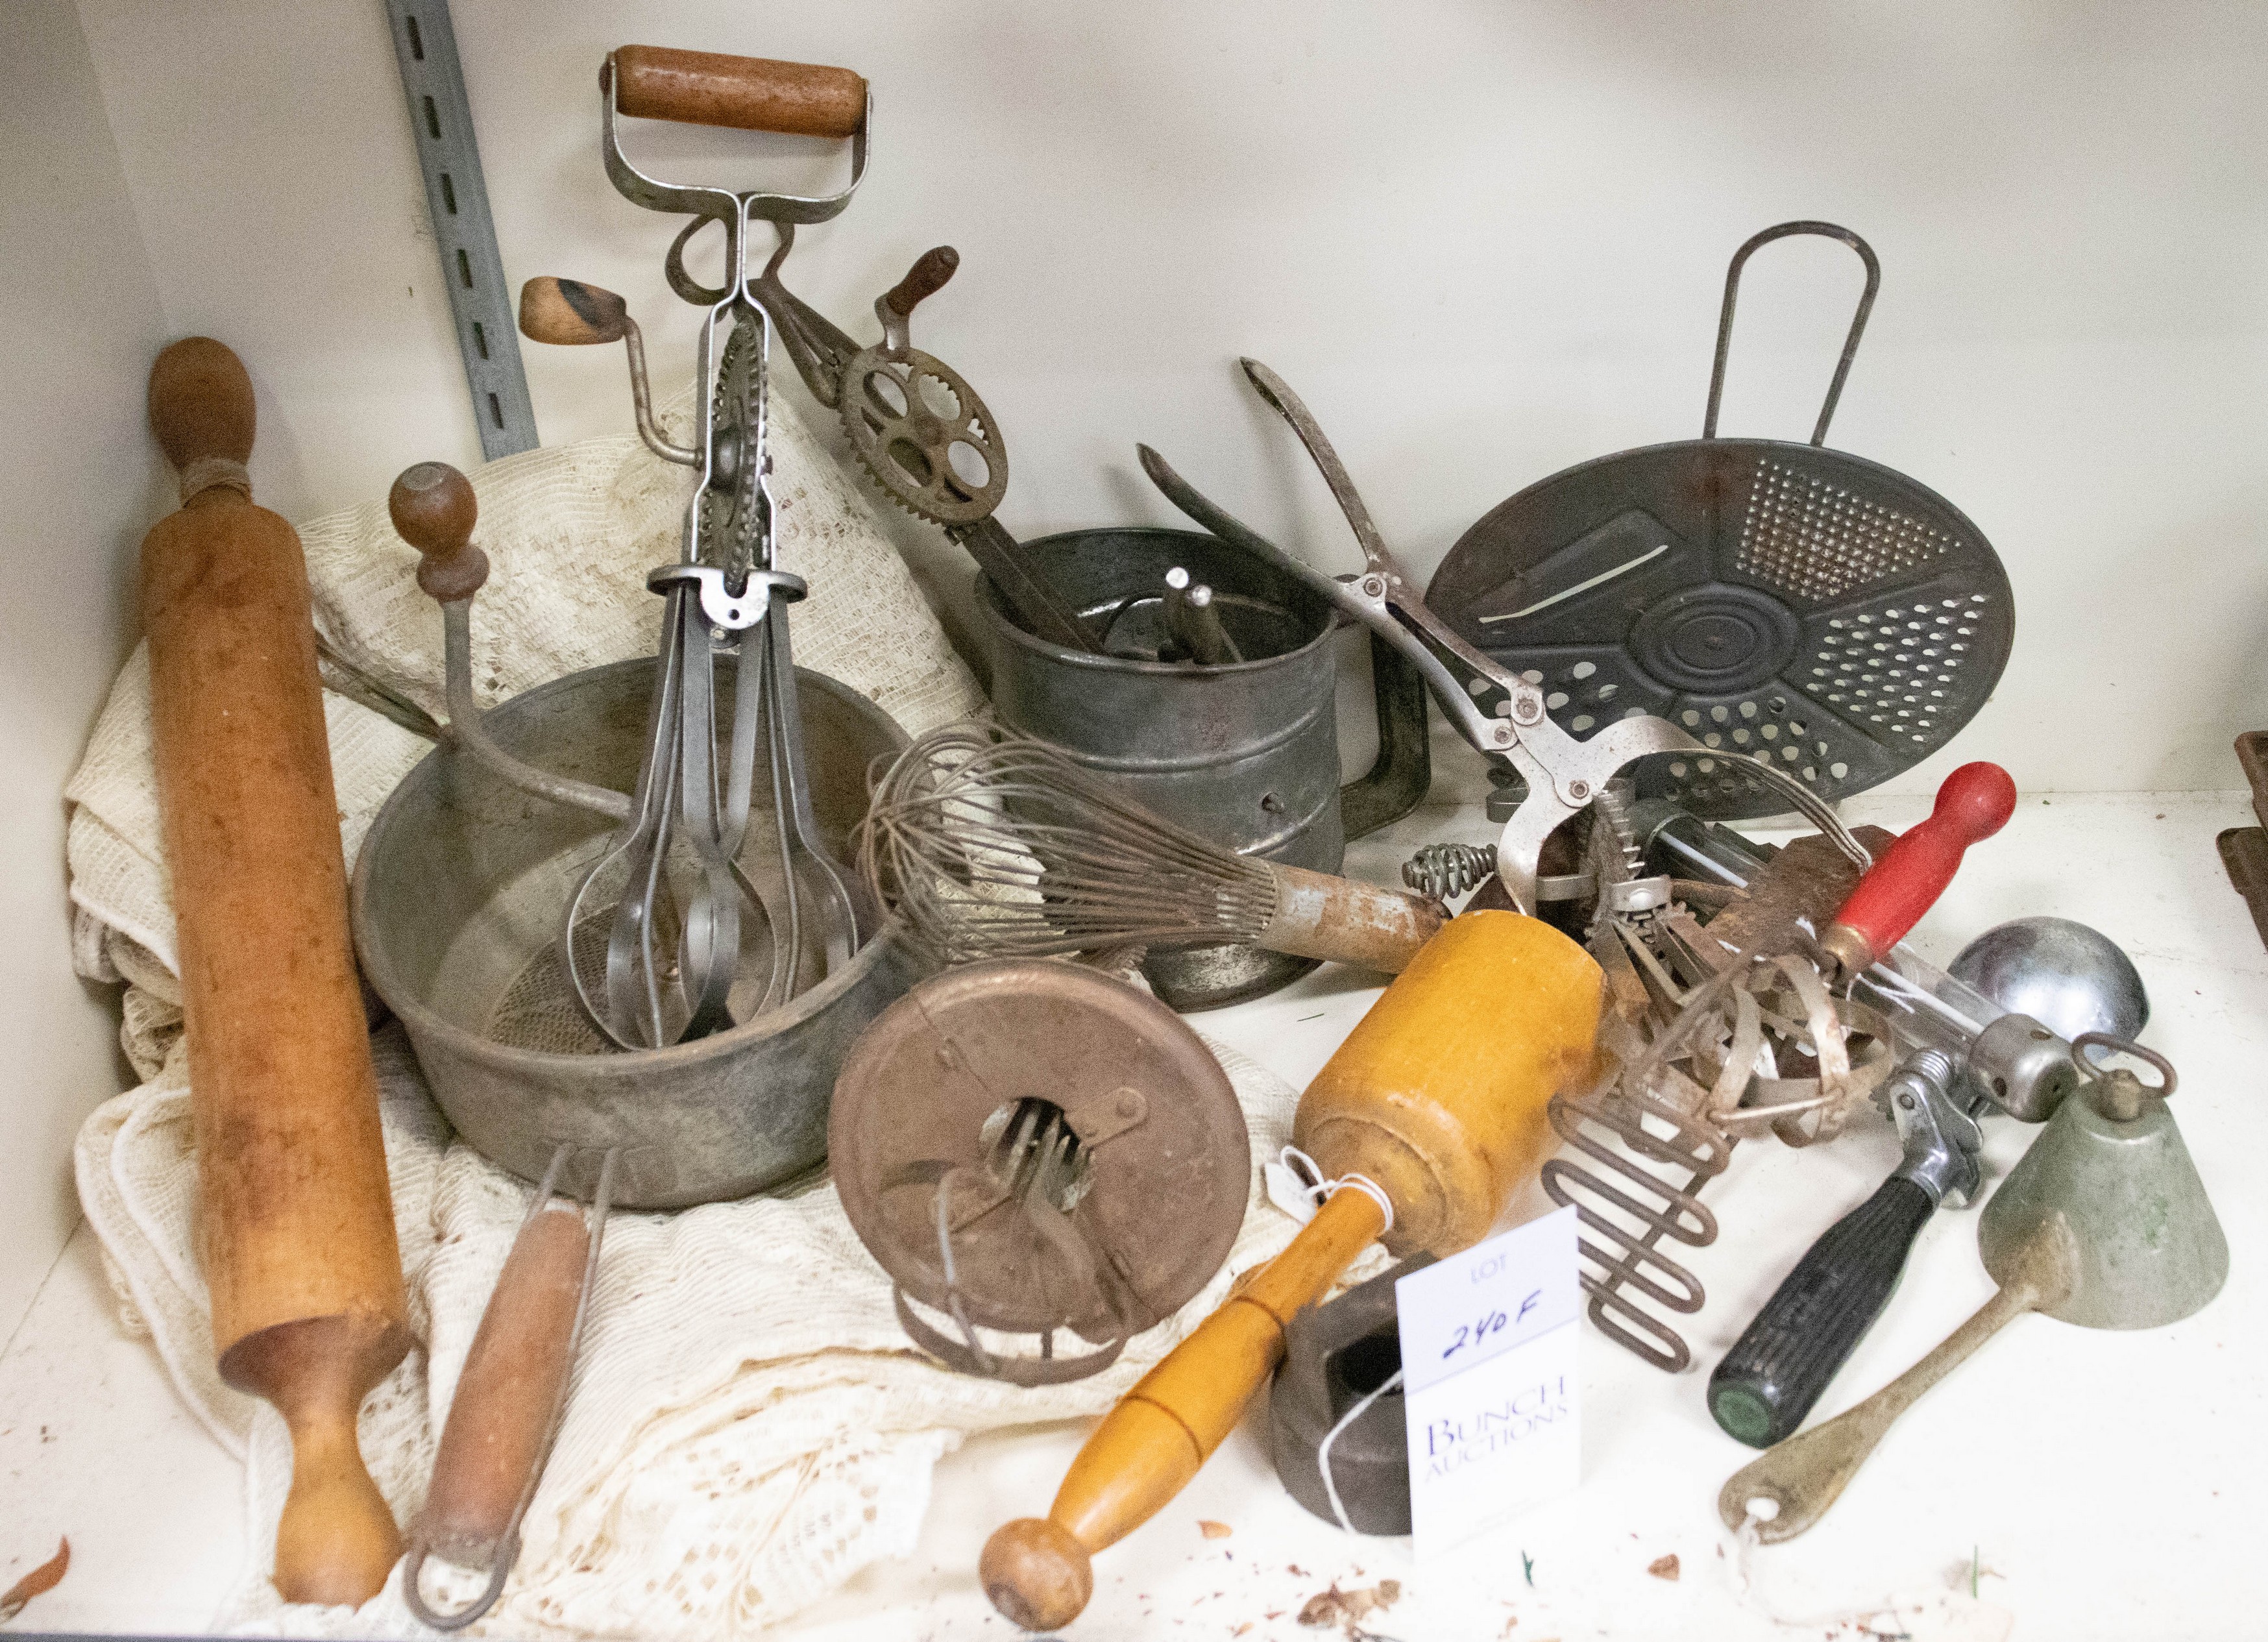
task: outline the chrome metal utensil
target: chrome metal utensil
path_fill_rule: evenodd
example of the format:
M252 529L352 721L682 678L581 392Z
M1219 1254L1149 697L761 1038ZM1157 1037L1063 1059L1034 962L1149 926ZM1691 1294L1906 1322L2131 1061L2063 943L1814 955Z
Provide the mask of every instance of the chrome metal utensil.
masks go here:
M2007 1010L2030 1017L2071 1042L2088 1033L2106 1033L2120 1039L2136 1038L2147 1024L2150 1010L2146 990L2132 960L2113 940L2085 924L2055 917L2030 917L1998 924L1967 944L1948 967L1948 973Z
M523 328L540 340L630 342L642 433L659 455L696 469L700 481L687 511L679 562L653 571L647 585L665 599L659 668L645 751L627 818L571 896L559 938L562 970L593 1025L621 1049L652 1048L704 1037L786 1003L846 962L863 936L850 888L815 835L785 607L805 596L804 581L777 568L764 414L771 321L754 292L748 244L753 225L823 222L843 210L863 174L867 151L866 87L848 72L718 56L652 62L663 54L628 47L610 55L601 77L602 158L619 192L645 209L691 215L665 261L668 281L681 298L705 311L697 348L698 412L693 448L674 446L652 429L635 329L609 294L549 280L523 294ZM659 118L763 129L806 129L815 94L853 104L852 173L846 188L823 198L668 183L639 171L620 144L625 75L638 76L634 111ZM694 280L683 258L689 239L712 222L722 229L725 282L713 288ZM728 709L719 698L720 661L731 657L735 688ZM585 930L605 930L597 951Z
M1758 1540L1771 1543L1800 1535L1823 1516L1896 1417L2007 1322L2031 1309L2088 1329L2132 1329L2163 1326L2197 1313L2218 1293L2228 1271L2227 1240L2166 1102L2176 1083L2166 1058L2128 1041L2090 1033L2073 1042L2071 1058L2088 1081L2060 1107L2041 1136L1988 1203L1979 1225L1979 1253L2000 1291L1945 1342L1889 1385L1836 1418L1781 1442L1732 1477L1719 1492L1719 1517L1736 1532L1753 1522ZM2151 1086L2124 1068L2105 1069L2091 1053L2098 1049L2135 1057L2155 1067L2160 1081Z
M1587 807L1611 777L1635 761L1652 754L1704 753L1706 749L1683 728L1636 708L1587 740L1578 740L1551 717L1545 688L1492 658L1435 615L1387 546L1326 435L1298 395L1264 364L1246 358L1243 371L1263 398L1283 416L1307 448L1354 533L1366 564L1360 574L1342 579L1316 570L1251 530L1186 482L1154 449L1137 447L1145 470L1169 501L1212 534L1264 559L1330 601L1410 659L1465 739L1491 760L1509 763L1527 783L1527 797L1506 825L1497 847L1496 871L1513 906L1534 912L1539 858L1544 840L1561 822ZM1793 807L1831 836L1847 840L1848 832L1815 791L1766 760L1729 755L1749 770L1750 777L1777 793L1776 811Z

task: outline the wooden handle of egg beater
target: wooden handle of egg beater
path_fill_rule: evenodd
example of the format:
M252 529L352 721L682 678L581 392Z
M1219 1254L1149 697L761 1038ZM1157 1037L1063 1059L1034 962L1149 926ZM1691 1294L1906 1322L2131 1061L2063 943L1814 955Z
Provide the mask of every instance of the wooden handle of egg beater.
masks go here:
M620 341L631 327L624 298L613 292L578 281L557 276L536 276L523 283L518 320L519 331L532 340L553 345L582 346Z
M289 523L252 503L244 470L255 431L252 387L239 360L217 341L195 337L168 346L153 364L149 393L151 429L183 478L184 506L150 531L142 549L141 598L151 658L152 739L175 911L199 1176L198 1239L221 1377L275 1403L291 1429L294 1473L276 1543L275 1583L288 1601L358 1603L379 1591L400 1551L396 1524L359 1455L355 1421L362 1401L411 1343L379 1116L378 1090L349 931L346 877L302 549Z
M1091 1556L1139 1526L1179 1494L1234 1426L1284 1355L1284 1330L1300 1308L1319 1300L1350 1263L1385 1231L1387 1218L1366 1192L1342 1189L1327 1202L1294 1240L1152 1369L1106 1415L1072 1462L1047 1517L1011 1521L988 1539L980 1561L980 1581L997 1609L1027 1630L1052 1630L1069 1623L1085 1607L1092 1591Z
M867 83L855 72L842 68L639 45L619 47L609 57L618 111L632 116L737 129L840 138L853 136L865 123L867 99Z
M1056 1629L1077 1616L1092 1593L1091 1555L1138 1526L1179 1492L1232 1427L1280 1355L1283 1327L1302 1305L1315 1300L1362 1248L1384 1236L1393 1252L1451 1253L1484 1237L1516 1188L1534 1174L1551 1143L1548 1106L1557 1090L1591 1078L1603 975L1584 950L1547 924L1514 912L1485 910L1448 920L1380 998L1302 1094L1292 1137L1329 1179L1361 1174L1395 1206L1390 1238L1381 1205L1363 1191L1339 1189L1292 1244L1142 1380L1094 1432L1067 1474L1048 1517L1010 1522L991 1536L980 1564L980 1580L998 1609L1026 1629Z
M1931 816L1900 836L1863 876L1820 939L1847 976L1864 970L1906 934L1949 886L1969 846L1999 832L2014 814L2017 793L2011 776L1997 764L1979 761L1957 768L1940 784Z

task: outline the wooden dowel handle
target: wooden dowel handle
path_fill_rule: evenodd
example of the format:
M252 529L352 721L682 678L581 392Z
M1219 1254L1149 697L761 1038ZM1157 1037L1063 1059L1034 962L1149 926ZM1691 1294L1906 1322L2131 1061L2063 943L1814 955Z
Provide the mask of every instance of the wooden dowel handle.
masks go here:
M408 468L395 480L388 497L388 512L398 534L422 555L417 578L421 588L441 603L471 597L484 585L490 568L485 555L469 541L477 519L477 499L468 482L453 466L427 461Z
M1441 905L1427 897L1333 875L1271 864L1268 865L1278 895L1275 909L1257 943L1270 951L1348 963L1388 974L1399 974L1446 921Z
M585 1217L577 1204L557 1200L536 1214L517 1238L482 1319L455 1390L440 1440L418 1533L436 1553L463 1566L485 1568L495 1556L521 1495L544 1458L544 1448L571 1364L574 1325L590 1244Z
M577 281L556 276L537 276L523 284L519 312L519 328L532 340L553 345L581 346L611 342L622 339L630 326L626 301L615 293Z
M898 284L887 292L882 299L889 311L902 318L909 317L919 303L938 291L954 276L960 261L956 248L942 245L922 254Z
M867 90L864 78L843 68L629 44L615 49L609 60L615 79L616 107L624 114L688 123L841 138L854 136L865 120Z
M1097 1426L1074 1460L1046 1519L1023 1519L1004 1525L987 1542L980 1563L980 1580L997 1609L1027 1630L1052 1630L1067 1624L1083 1609L1092 1592L1091 1556L1137 1528L1180 1493L1236 1423L1282 1357L1285 1329L1301 1307L1318 1300L1351 1261L1385 1230L1384 1212L1366 1193L1349 1189L1336 1193L1291 1243L1144 1377Z
M1894 841L1859 882L1837 914L1821 942L1851 975L1864 969L1900 940L1938 900L1955 875L1969 846L1999 832L2013 815L2018 796L2012 778L2002 767L1979 761L1955 769L1941 784L1931 815Z

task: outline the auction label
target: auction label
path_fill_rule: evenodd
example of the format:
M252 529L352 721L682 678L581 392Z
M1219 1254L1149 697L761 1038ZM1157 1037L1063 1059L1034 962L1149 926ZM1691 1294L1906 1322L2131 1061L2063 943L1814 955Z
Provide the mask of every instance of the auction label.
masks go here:
M1417 1555L1422 1559L1496 1528L1546 1498L1571 1491L1580 1481L1577 1211L1568 1206L1397 1280L1395 1287L1405 1400L1413 1528Z

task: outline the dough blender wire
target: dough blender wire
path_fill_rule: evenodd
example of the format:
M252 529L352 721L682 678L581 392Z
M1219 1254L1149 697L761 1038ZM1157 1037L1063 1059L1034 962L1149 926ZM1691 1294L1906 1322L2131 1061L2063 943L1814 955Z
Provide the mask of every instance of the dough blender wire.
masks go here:
M819 75L848 78L861 100L849 184L819 199L666 183L642 173L622 151L618 129L625 72L643 69L628 47L602 72L602 152L608 176L624 197L650 210L692 214L666 257L667 280L682 298L706 309L697 345L696 440L690 450L649 438L660 455L697 470L678 562L652 571L647 585L666 601L645 749L628 817L571 896L560 938L561 966L578 1004L608 1040L626 1049L696 1040L785 1003L843 961L861 937L853 891L816 837L806 775L785 606L806 596L804 580L777 569L766 440L766 364L772 328L748 268L749 225L823 222L842 210L864 174L871 98L855 75L750 59L710 59L746 99L730 119L696 99L640 88L637 109L653 117L792 130L796 88ZM705 288L686 272L684 247L711 221L723 227L725 283ZM735 659L730 739L719 762L718 659ZM604 924L603 961L591 937ZM771 847L749 836L757 820ZM760 774L768 802L755 805Z

